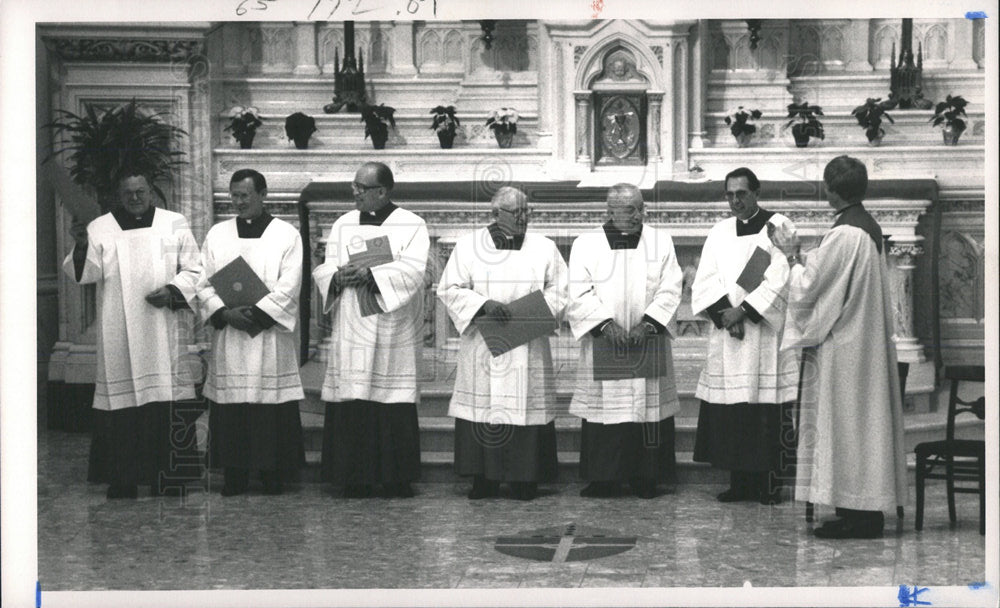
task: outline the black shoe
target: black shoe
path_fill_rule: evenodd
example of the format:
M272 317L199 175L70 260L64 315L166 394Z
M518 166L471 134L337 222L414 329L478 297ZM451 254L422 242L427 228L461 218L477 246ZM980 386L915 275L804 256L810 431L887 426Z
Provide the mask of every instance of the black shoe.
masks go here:
M594 481L580 491L580 496L585 497L607 498L620 496L621 493L620 484L613 481Z
M468 495L468 499L474 500L497 497L499 494L499 482L490 480L486 480L484 476L476 475L473 480L473 486Z
M537 497L537 482L513 482L510 484L513 498L524 501L530 501Z
M813 531L816 538L831 539L874 539L883 537L884 518L869 518L846 518L829 521Z
M225 482L222 489L220 493L224 497L228 497L233 496L240 495L246 492L247 486L242 484L237 484L233 483Z
M717 501L724 503L728 503L754 500L758 499L758 495L749 491L745 488L739 487L730 487L729 489L717 495Z
M278 471L271 470L273 471L261 471L261 478L264 490L263 491L265 495L280 495L283 491L283 484Z
M220 494L225 497L239 495L245 493L248 487L249 481L249 472L246 468L230 467L224 468L224 484Z
M414 497L414 492L409 482L399 482L397 483L389 484L389 489L392 495L399 498L410 498Z
M649 479L636 479L630 481L630 486L634 496L644 499L651 499L656 497L656 484L655 480Z
M138 495L137 485L133 484L126 484L122 485L118 484L111 484L106 493L106 498L111 499L136 499Z
M349 484L344 486L343 495L344 498L368 498L372 496L372 486L367 484Z

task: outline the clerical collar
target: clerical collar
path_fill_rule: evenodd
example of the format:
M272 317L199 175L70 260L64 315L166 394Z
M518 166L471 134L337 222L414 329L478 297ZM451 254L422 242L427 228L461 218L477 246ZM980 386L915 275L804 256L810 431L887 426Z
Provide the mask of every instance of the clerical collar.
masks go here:
M757 213L748 220L744 222L737 218L736 223L736 233L738 237L758 234L775 213L758 207Z
M499 250L520 250L523 244L524 238L524 234L513 236L509 235L502 231L496 223L490 223L487 227L495 248Z
M610 220L601 226L605 233L609 246L612 250L623 249L636 249L641 238L642 228L634 234L628 234L621 231L614 227L613 223Z
M837 219L834 224L834 228L844 225L854 226L863 230L867 233L874 242L879 253L881 253L883 248L883 237L881 228L875 220L860 202L836 211Z
M123 231L151 227L155 211L155 207L151 205L141 216L137 217L126 210L123 206L117 207L111 211L112 214L118 224Z
M264 209L258 217L247 219L237 217L236 221L239 238L255 239L260 238L270 223L274 218Z
M835 211L835 216L839 216L845 212L845 211L854 207L862 206L862 202L856 202L858 203L853 203Z
M381 226L383 222L387 219L392 212L398 208L395 204L390 201L385 205L374 212L364 211L360 211L360 225L368 225Z

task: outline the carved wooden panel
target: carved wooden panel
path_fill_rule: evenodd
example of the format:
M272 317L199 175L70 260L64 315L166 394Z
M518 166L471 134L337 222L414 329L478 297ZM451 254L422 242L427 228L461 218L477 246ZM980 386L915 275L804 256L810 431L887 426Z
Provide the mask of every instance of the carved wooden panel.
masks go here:
M646 99L644 94L595 93L594 100L595 114L595 163L599 165L627 165L646 164Z

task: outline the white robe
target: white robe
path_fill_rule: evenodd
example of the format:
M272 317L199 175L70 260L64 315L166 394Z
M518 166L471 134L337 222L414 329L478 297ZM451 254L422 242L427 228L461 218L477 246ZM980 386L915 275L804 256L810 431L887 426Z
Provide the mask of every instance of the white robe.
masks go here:
M789 299L782 348L815 347L815 361L804 363L800 412L796 499L851 509L891 511L895 506L906 504L907 488L902 406L893 333L893 315L887 266L870 236L860 228L844 225L833 228L824 238L819 247L806 256L806 264L792 267L789 283Z
M716 224L707 235L692 288L692 313L708 318L706 310L725 295L733 307L745 302L761 315L760 323L744 320L744 336L742 340L730 336L728 330L712 326L708 334L707 356L696 390L696 397L712 404L757 403L787 403L795 400L798 388L798 353L779 350L786 308L788 265L784 254L770 242L765 228L756 234L736 237L736 218L731 217ZM771 261L759 286L749 293L737 284L737 280L757 246L770 254ZM791 229L791 222L782 215L774 214L769 221L776 225L787 224Z
M178 288L193 310L196 306L195 291L199 262L197 244L183 215L156 207L151 227L122 230L110 212L92 221L87 228L89 245L80 284L96 283L98 304L95 391L93 407L100 410L117 410L156 401L168 401L194 398L193 376L183 363L191 338L187 323L178 322L178 315L191 313L154 307L144 299L147 294L169 284ZM63 263L64 271L75 280L73 253Z
M197 287L205 321L225 305L208 280L213 274L241 255L271 292L255 304L277 323L253 337L230 326L214 332L212 355L203 393L206 397L218 403L283 403L302 399L304 395L300 379L297 343L298 302L302 275L302 243L298 230L290 224L277 218L272 219L260 238L239 238L236 218L214 225L206 236L202 251L203 268Z
M322 389L322 400L329 402L364 400L385 403L415 403L419 401L417 382L423 337L423 300L426 268L430 242L425 222L413 213L397 207L380 226L360 225L360 213L355 210L342 215L333 225L328 236L324 262L312 272L321 296L324 314L331 313L332 335L327 369ZM335 272L349 261L348 245L386 235L395 261L370 268L379 291L376 300L383 313L362 317L359 308L357 288L348 287L331 299L329 291Z
M672 240L667 232L647 225L643 227L637 249L612 250L601 227L580 235L572 245L569 266L569 302L567 314L573 336L581 342L575 390L569 412L593 423L654 422L673 416L680 410L674 377L669 330L681 299L682 272L676 258ZM656 378L641 378L607 381L593 381L593 339L588 332L610 317L627 331L647 314L668 329L665 351L667 362L666 375Z
M447 415L478 423L507 424L519 426L546 424L554 419L556 402L555 383L549 336L540 337L494 358L473 321L475 315L489 298L506 304L540 289L549 308L557 320L561 317L567 301L567 267L554 242L542 235L526 234L520 250L497 250L487 228L482 228L459 239L444 270L437 291L461 337L459 347L455 386Z

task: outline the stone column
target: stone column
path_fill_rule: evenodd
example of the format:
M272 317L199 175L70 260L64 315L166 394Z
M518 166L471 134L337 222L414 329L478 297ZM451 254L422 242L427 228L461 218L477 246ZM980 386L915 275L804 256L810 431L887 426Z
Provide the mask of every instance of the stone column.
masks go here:
M575 131L576 135L575 145L576 155L576 161L579 163L590 165L591 161L591 122L590 118L591 108L591 91L574 91L574 97L576 101L576 127Z
M663 50L663 80L664 88L660 110L660 114L663 119L660 126L660 134L663 145L659 152L660 162L665 171L673 171L674 153L674 141L678 133L676 129L677 97L684 95L683 88L678 89L673 71L675 47L676 40L668 37Z
M851 72L869 72L874 69L869 61L869 41L870 19L852 19L846 30L844 44L846 48L845 65L845 70Z
M537 26L538 71L537 69L538 97L538 149L551 149L553 136L552 117L554 96L553 91L554 80L553 67L552 39L549 35L548 27L544 22L539 22Z
M412 21L393 21L392 25L389 73L396 75L416 75L418 71L414 62L414 30Z
M709 42L709 37L707 20L701 19L696 26L696 37L691 47L691 92L689 96L691 109L690 148L703 148L706 133L704 127L704 119L706 88L706 77L707 63L705 59Z
M913 272L916 266L916 257L923 254L922 237L914 235L891 236L888 254L891 261L891 286L894 317L894 339L896 344L899 362L922 363L925 359L922 348L914 334L913 311Z
M659 164L662 150L660 134L661 122L661 112L663 96L662 92L647 91L648 104L648 112L647 123L649 164L654 166Z
M974 57L974 22L970 19L948 19L948 39L954 54L949 64L950 68L954 70L978 70L978 65Z
M293 73L296 75L317 75L321 72L317 61L316 32L316 25L312 22L295 22L295 59L296 63Z
M679 123L675 132L683 134L688 132L689 125L688 114L688 63L686 55L688 47L686 33L674 38L674 58L675 72L674 76L675 96L679 98L675 115ZM681 137L672 141L674 146L672 169L674 175L685 175L688 170L688 155L687 138Z

